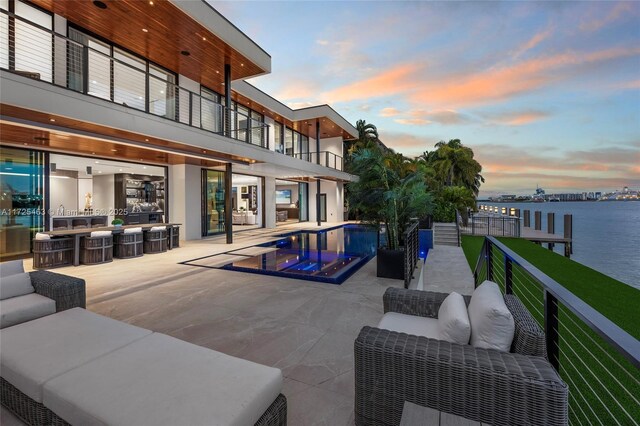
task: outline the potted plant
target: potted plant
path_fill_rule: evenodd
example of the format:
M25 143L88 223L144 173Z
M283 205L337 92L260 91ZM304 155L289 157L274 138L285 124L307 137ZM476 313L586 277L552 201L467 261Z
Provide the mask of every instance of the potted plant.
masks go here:
M352 210L356 210L361 221L369 224L385 232L381 233L381 243L377 251L377 277L404 279L404 251L402 238L411 218L427 216L432 210L432 198L425 185L425 170L421 167L410 168L406 159L399 154L393 153L383 153L378 147L357 150L352 154L351 165L352 173L358 175L360 180L349 184L349 204Z
M111 224L117 228L121 227L124 223L124 221L123 220L119 218L116 218L112 220Z

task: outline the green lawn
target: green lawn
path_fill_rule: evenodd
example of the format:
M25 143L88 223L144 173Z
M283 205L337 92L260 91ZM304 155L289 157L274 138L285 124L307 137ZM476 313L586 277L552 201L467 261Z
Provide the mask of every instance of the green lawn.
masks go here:
M634 395L640 395L640 371L565 307L560 304L558 316L559 325L560 375L570 387L570 423L634 424L634 419L640 418L640 404ZM640 338L640 291L623 283L526 240L513 238L499 238L500 241L636 338ZM521 268L514 264L512 269L513 293L517 295L536 320L543 326L544 301L542 287ZM482 236L462 236L462 248L469 263L474 270L484 240ZM504 262L500 250L493 248L493 279L504 289ZM485 269L478 275L483 279Z

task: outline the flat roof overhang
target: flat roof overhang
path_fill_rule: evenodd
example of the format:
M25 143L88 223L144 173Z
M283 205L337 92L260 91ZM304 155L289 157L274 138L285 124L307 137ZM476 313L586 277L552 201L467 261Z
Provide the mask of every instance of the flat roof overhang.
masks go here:
M315 122L319 121L321 138L340 137L344 140L350 140L357 139L359 135L356 128L327 104L293 110L284 104L247 82L242 80L232 82L233 98L239 103L247 106L277 121L283 122L287 126L309 137L315 138L316 134Z
M75 24L134 53L146 58L163 67L218 91L223 91L224 65L230 63L232 81L271 72L271 57L253 41L203 0L178 1L160 0L101 0L107 8L101 9L90 0L30 0L33 4L63 17ZM188 57L180 53L189 52Z

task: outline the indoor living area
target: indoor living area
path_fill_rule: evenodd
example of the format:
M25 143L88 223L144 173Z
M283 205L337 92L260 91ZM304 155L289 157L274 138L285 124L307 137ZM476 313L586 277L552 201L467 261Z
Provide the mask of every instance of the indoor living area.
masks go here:
M306 222L309 220L309 199L308 195L309 191L309 183L287 180L276 179L275 184L275 199L276 221L276 226L281 226L293 223Z

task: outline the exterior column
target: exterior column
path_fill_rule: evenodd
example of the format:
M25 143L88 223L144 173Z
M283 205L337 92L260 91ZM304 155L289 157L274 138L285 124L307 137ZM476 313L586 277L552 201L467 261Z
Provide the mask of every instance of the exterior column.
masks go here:
M226 136L230 137L231 133L231 121L232 117L231 112L231 64L225 64L224 69L225 108L224 113L224 127Z
M264 186L265 190L263 192L264 204L264 210L265 228L276 228L276 202L275 195L276 187L275 178L271 177L264 177Z
M227 162L225 172L225 220L226 242L228 244L233 244L233 227L232 223L233 219L232 206L232 164Z
M316 189L316 213L317 225L321 227L321 207L320 203L321 183L320 179L318 179ZM316 121L316 159L317 164L320 164L320 122L318 118Z

